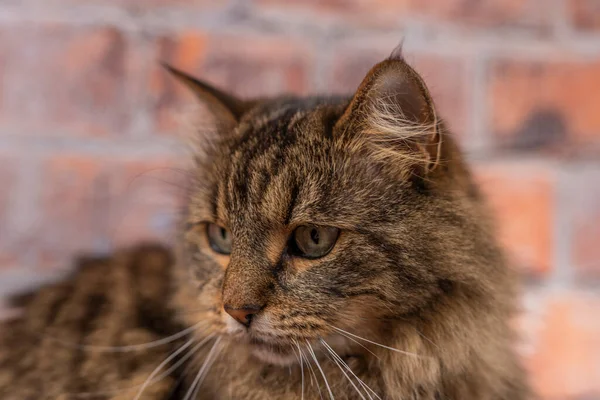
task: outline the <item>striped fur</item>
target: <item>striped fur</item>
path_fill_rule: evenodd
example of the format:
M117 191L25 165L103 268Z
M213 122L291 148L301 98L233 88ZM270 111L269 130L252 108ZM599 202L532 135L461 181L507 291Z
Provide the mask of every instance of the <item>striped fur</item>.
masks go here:
M167 250L157 246L144 245L110 258L85 259L79 262L76 274L67 281L45 287L24 299L20 305L24 307L23 318L5 322L0 330L0 398L7 400L68 399L90 398L99 399L130 399L154 368L170 353L169 345L135 351L107 351L107 348L138 345L162 338L179 330L168 307L172 258ZM144 399L166 399L177 379L174 375L150 387Z

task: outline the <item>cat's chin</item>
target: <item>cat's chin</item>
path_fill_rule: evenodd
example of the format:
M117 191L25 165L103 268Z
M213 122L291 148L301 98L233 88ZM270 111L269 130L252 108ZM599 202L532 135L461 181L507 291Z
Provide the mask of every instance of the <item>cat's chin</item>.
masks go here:
M247 344L250 348L251 354L263 362L270 364L281 366L287 366L298 362L296 356L291 346L284 346L277 344L264 341L260 339L254 338Z
M295 354L290 349L289 353L271 350L262 346L251 345L252 347L252 355L259 359L261 361L265 363L280 366L286 366L291 365L297 363L297 359Z

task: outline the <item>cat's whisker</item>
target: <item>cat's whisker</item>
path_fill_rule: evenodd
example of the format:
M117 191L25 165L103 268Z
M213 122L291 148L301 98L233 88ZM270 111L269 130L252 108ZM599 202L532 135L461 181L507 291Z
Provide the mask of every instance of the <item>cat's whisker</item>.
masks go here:
M178 183L156 177L150 176L143 177L145 178L157 182L158 182L173 186L174 187L184 190L188 190L190 188L189 187ZM130 184L127 188L127 191L131 189ZM142 177L141 175L136 178ZM133 183L133 182L134 181L130 182Z
M52 340L64 346L86 351L97 352L115 353L137 351L144 350L160 346L177 340L193 332L198 330L199 327L206 323L202 321L177 333L167 337L146 343L132 345L118 346L86 345L71 343L50 335L44 334L40 334L43 338Z
M195 338L192 338L178 349L175 351L154 369L154 370L143 383L140 389L134 398L134 400L138 400L141 396L146 388L150 383L156 374L157 374L170 362L181 353L193 344Z
M192 398L192 400L197 398L198 394L199 391L203 382L208 374L209 369L210 369L216 360L216 359L223 347L222 345L218 344L216 344L216 350L211 359L207 362L206 369L201 379L198 383L196 389ZM222 338L219 338L218 342L220 342Z
M324 372L319 363L313 349L308 340L306 340L307 348L307 349L311 355L324 380L327 389L329 393L331 399L334 400L334 397Z
M294 340L294 342L298 348L298 354L297 358L301 369L301 400L304 400L304 373L303 358L299 355L300 353L300 347L297 341ZM296 352L294 346L292 346L292 350L294 351L294 355L296 355Z
M214 337L214 334L203 340L197 344L172 366L157 377L152 379L147 385L148 386L160 381L168 376L183 364L192 356L210 339ZM131 391L138 389L147 383L145 382L142 384L120 388L89 392L77 392L63 393L66 395L81 398L98 397L96 396L107 395ZM183 346L188 347L185 343ZM156 370L160 370L159 366Z
M379 399L381 400L381 397L372 389L357 376L343 359L335 352L332 347L321 338L322 343L331 353L348 372L354 376L365 391L371 400L372 397L369 393L369 391Z
M300 358L301 374L301 400L304 400L304 367L302 358Z
M204 339L187 353L184 357L175 364L170 369L166 371L153 381L153 383L159 381L169 375L183 364L192 356L198 352L208 341L214 338L215 334L211 334L210 336ZM169 396L165 397L170 399L177 390L179 385L181 385L189 374L189 372L193 366L193 363L189 363L184 369L181 373L176 383L172 388Z
M179 173L189 179L193 178L189 171L183 169L171 167L163 167L157 168L148 169L139 173L131 178L128 183L125 189L126 191L130 190L133 184L137 183L136 181L143 178L147 179L151 179L176 186L180 188L186 190L190 188L187 186L182 186L161 178L154 176L148 174L159 171L167 171Z
M152 384L159 381L169 375L178 368L182 365L190 358L195 354L209 341L214 338L215 334L211 334L196 345L170 368L151 382Z
M330 326L339 332L364 341L389 350L402 354L409 356L420 358L424 357L417 354L401 350L381 344L359 336L346 331L341 329L334 326Z
M322 394L320 388L319 382L317 378L311 363L310 362L308 358L301 349L299 342L296 341L296 343L300 352L301 356L304 360L308 366L311 373L311 386L313 385L313 381L316 386L318 390L320 398L323 399ZM314 382L313 380L314 377Z
M330 353L329 357L340 370L353 387L355 390L363 400L367 400L366 399L358 388L352 380L343 369L337 360L333 355L332 350L327 347L326 346L326 350ZM320 339L324 345L325 345L324 340ZM368 392L367 393L367 394L371 400L371 398Z
M379 360L381 360L381 358L379 356L369 349L364 345L355 339L350 336L346 335L347 334L342 333L343 336L357 344L363 348L368 352Z
M149 376L143 384L134 399L134 400L138 400L140 398L147 386L157 382L161 379L153 380L154 376L160 372L164 367L182 352L187 348L191 346L196 339L192 339L182 346L170 356L161 363ZM194 346L190 352L180 360L176 363L174 367L177 368L184 362L201 348L207 342L214 337L214 333L204 339L195 346ZM169 369L168 371L169 375L174 369ZM165 375L163 374L162 379Z
M191 385L186 394L183 400L190 400L197 392L196 388L200 388L206 373L212 364L215 353L218 347L217 347L221 341L223 337L219 337L215 342L211 348L203 364Z
M199 313L206 312L208 308L204 307L202 308L191 309L187 309L184 311L174 311L174 315L179 316L185 316L194 314Z
M439 350L441 350L439 346L434 342L430 339L424 334L417 329L416 330L417 334L423 338Z

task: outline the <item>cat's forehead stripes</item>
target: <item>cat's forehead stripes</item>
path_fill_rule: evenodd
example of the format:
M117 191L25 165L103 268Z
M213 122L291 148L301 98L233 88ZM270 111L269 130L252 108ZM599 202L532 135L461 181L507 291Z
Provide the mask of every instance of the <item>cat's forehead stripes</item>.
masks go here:
M306 114L295 110L288 110L273 115L268 123L261 123L259 127L248 126L233 146L234 150L230 152L224 161L226 165L222 179L217 183L218 189L214 192L218 196L217 201L220 217L224 217L226 213L229 220L246 221L257 219L263 219L282 224L288 224L299 192L298 174L302 171L295 171L298 167L296 163L289 161L302 130L296 129Z
M323 129L325 114L320 111L323 104L328 104L328 111L336 107L343 99L331 98L327 99L317 97L310 99L285 98L268 101L254 108L239 123L232 135L222 141L217 152L218 158L210 164L201 166L209 173L204 176L212 182L212 189L206 191L211 198L199 207L210 207L214 219L230 226L236 220L266 219L272 222L287 225L292 221L293 211L298 202L299 193L307 178L306 171L313 167L314 158L311 154L315 148L322 145L321 141L331 139Z

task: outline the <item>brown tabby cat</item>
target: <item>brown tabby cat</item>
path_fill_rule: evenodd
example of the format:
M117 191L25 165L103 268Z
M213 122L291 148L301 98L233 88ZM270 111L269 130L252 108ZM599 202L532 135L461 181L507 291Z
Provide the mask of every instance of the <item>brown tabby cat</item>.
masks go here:
M196 161L176 263L172 264L166 249L143 247L108 260L93 260L71 281L44 289L28 300L24 317L5 326L0 365L0 397L4 399L74 398L149 399L320 399L518 400L530 398L523 371L513 351L513 334L509 325L515 298L513 276L495 239L485 206L453 138L437 115L430 95L421 77L397 53L372 68L352 98L283 98L243 101L170 68L172 73L194 90L216 119L216 130L197 132Z

